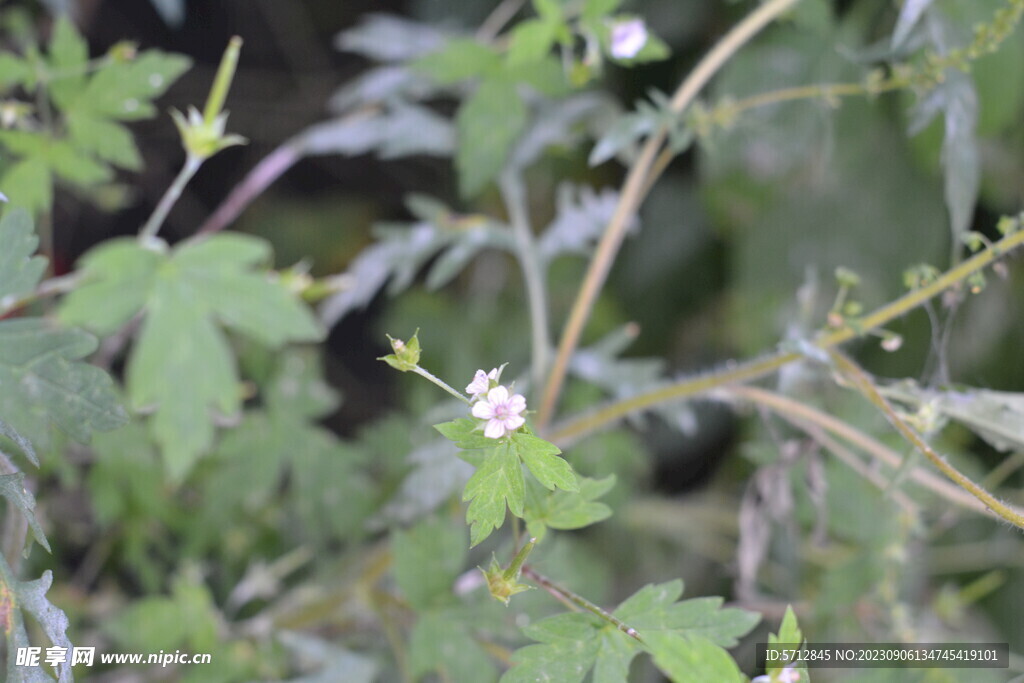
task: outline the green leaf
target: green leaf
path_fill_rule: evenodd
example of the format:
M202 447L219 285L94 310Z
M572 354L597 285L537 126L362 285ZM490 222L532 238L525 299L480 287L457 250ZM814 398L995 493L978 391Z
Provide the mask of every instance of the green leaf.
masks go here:
M652 629L659 630L671 630L704 637L723 647L733 647L738 643L738 639L752 629L759 621L759 615L736 608L721 608L723 601L721 597L705 597L676 602L683 595L683 581L677 580L659 584L649 584L621 604L614 615L642 632Z
M682 593L682 581L674 581L662 584L646 586L622 603L612 614L638 632L660 668L676 681L740 681L736 665L722 648L734 645L738 637L748 632L759 619L756 615L733 609L720 610L721 598L709 598L676 602ZM629 669L630 662L641 650L641 643L613 625L590 614L569 613L543 619L523 629L527 636L542 643L521 648L512 655L513 664L500 683L525 683L529 681L581 681L590 669L594 670L593 683L621 683ZM697 674L711 674L701 678L686 672L690 668Z
M787 609L781 624L778 634L770 633L768 639L769 645L777 643L803 645L804 637L798 625L796 616L792 609L791 605L787 605ZM792 667L800 676L795 680L804 681L810 680L806 666L800 666ZM767 662L766 669L769 674L775 671L779 671L786 667L780 662Z
M143 247L135 238L121 238L106 241L86 254L77 264L84 282L63 299L58 314L60 319L66 323L84 326L102 337L110 336L124 325L145 306L155 283L158 269L166 260L166 253Z
M648 108L622 115L605 131L593 148L588 159L589 165L596 166L616 156L632 157L635 153L636 143L643 137L648 135L656 129L659 123L658 111Z
M657 667L675 683L704 683L711 681L726 683L740 683L747 680L727 652L709 640L698 635L679 635L674 633L656 632L645 635L646 649L652 654Z
M600 658L600 639L594 636L598 631L593 615L578 613L569 613L543 619L522 629L527 636L542 643L541 645L531 645L518 649L512 656L513 665L500 679L500 683L535 683L539 681L554 683L580 683L594 663L595 658Z
M143 652L163 650L186 649L208 652L214 648L218 641L218 614L209 590L202 582L197 572L186 570L183 574L174 578L171 595L146 597L133 603L104 624L104 630L123 648Z
M466 556L465 532L463 527L453 525L444 519L429 518L404 531L398 530L393 533L391 543L394 565L395 580L411 606L418 611L451 601L454 582L464 567Z
M0 256L0 312L5 311L16 300L34 291L41 278L46 266L46 259L41 256L33 256L38 246L38 238L35 234L31 218L25 210L14 209L6 211L0 221L0 242L3 246Z
M261 343L274 348L293 341L319 341L324 335L322 328L308 308L291 292L263 272L253 272L253 268L271 260L271 246L262 239L235 233L224 233L205 240L192 240L176 249L170 261L172 272L169 277L177 283L188 283L187 289L203 301L220 322Z
M445 45L446 33L433 25L396 16L379 13L362 14L357 25L337 35L334 41L336 49L360 54L372 61L388 63L399 62L407 62L417 57L436 52Z
M557 488L573 492L579 491L579 485L574 471L566 460L557 456L562 452L556 446L538 437L521 432L514 432L511 438L517 453L540 483L550 490Z
M5 388L0 394L0 414L19 433L36 441L45 440L48 426L51 422L77 441L87 442L93 430L105 431L121 426L127 421L127 415L119 404L110 378L102 369L77 361L96 350L96 341L91 335L76 329L57 329L45 321L36 319L0 320L0 385Z
M12 204L26 209L35 214L48 210L52 203L53 195L53 182L48 165L41 158L31 157L12 164L6 171L0 179L0 185Z
M35 502L34 496L25 488L23 482L26 474L20 472L7 475L0 475L0 495L7 499L9 503L18 509L25 518L31 530L36 541L45 548L48 552L52 552L43 530L34 514Z
M142 159L130 131L124 125L86 113L71 112L65 119L72 142L80 149L94 155L99 159L127 170L138 171L142 169Z
M555 41L561 22L541 19L529 19L521 22L513 29L507 56L508 65L515 66L540 61L548 53Z
M30 461L38 468L39 462L35 452L34 448L29 440L21 436L16 430L1 419L0 420L0 435L7 438L16 444Z
M166 494L165 479L157 453L143 423L134 420L116 431L94 435L91 448L96 455L96 462L90 467L87 477L91 503L99 523L105 526L117 524L123 529L134 526L151 538L153 525L165 521L173 510L172 502ZM125 533L130 535L134 530L130 529Z
M104 244L81 261L86 283L64 301L60 314L64 320L94 325L98 333L109 334L142 309L147 313L127 365L127 387L133 409L156 412L150 423L156 441L161 445L167 470L175 481L183 480L195 461L212 443L214 430L210 410L232 416L239 408L238 376L230 346L218 323L274 349L290 341L310 341L320 339L323 331L307 308L279 283L253 268L270 260L270 246L262 239L236 234L220 234L204 240L192 240L181 245L169 254L150 250L128 240Z
M981 161L976 132L978 120L978 100L972 79L969 75L955 69L949 69L941 87L945 92L945 130L942 151L942 159L944 174L944 192L954 241L958 241L970 228L981 184Z
M566 77L559 59L552 54L538 61L513 65L506 65L502 71L495 74L494 79L513 85L524 85L548 97L560 97L571 91L571 87Z
M460 107L456 120L458 145L455 163L459 176L460 193L465 198L473 197L486 187L499 173L505 164L511 146L519 136L525 126L527 112L514 84L504 80L486 80Z
M322 364L319 353L312 349L291 349L282 354L275 354L277 365L276 370L265 392L264 401L270 413L277 413L307 420L316 420L334 411L340 403L339 394L324 380Z
M66 614L51 603L46 596L52 584L53 578L51 570L46 570L38 580L26 582L15 581L5 558L0 554L0 607L4 616L4 627L7 645L7 683L38 683L52 680L53 669L46 671L41 666L31 667L17 666L15 654L19 648L31 646L23 618L23 612L33 616L53 646L63 648L69 653L73 647L66 634L69 624ZM70 683L73 679L71 666L65 662L57 667L57 683Z
M497 444L496 440L484 436L480 428L480 423L474 420L466 418L461 418L448 422L434 425L435 429L461 449L473 449L492 448Z
M472 681L476 683L492 683L498 679L493 662L470 632L461 614L453 610L427 612L418 619L409 640L409 657L412 676L417 679L428 673L437 671L445 681Z
M471 501L467 511L467 522L471 524L471 547L477 545L489 536L493 530L504 523L506 504L514 515L522 517L525 494L525 485L519 458L508 444L501 444L490 453L465 486L463 501Z
M998 391L968 387L944 391L923 388L908 380L882 389L883 395L920 410L927 409L937 415L955 420L967 427L999 451L1005 452L1024 449L1024 393Z
M70 183L82 186L88 186L109 180L112 176L112 171L109 166L96 160L66 140L51 140L44 150L42 157L48 165L52 174Z
M891 40L891 46L893 50L899 49L906 41L928 7L932 4L933 0L906 0L903 4Z
M615 190L594 191L588 187L577 186L566 183L559 186L556 195L557 214L555 218L547 227L538 241L539 256L548 264L564 254L587 255L603 233L618 204L619 195Z
M579 479L580 489L578 493L559 491L549 493L542 499L531 496L528 488L524 518L527 522L529 534L534 537L542 538L547 528L566 530L583 528L608 518L613 513L607 505L593 501L609 491L617 479L613 474L605 478L600 480L583 477Z
M441 252L428 276L430 286L441 286L447 278L454 277L453 267L464 266L472 256L487 247L510 251L514 249L513 239L506 227L481 216L461 216L445 206L427 219L415 212L415 197L407 200L412 213L423 220L410 225L386 223L374 225L374 232L378 239L376 243L362 251L351 264L348 271L354 285L334 295L323 304L321 312L323 320L332 325L352 310L366 306L389 280L388 293L393 296L406 289L431 258ZM458 253L448 258L446 248Z
M4 53L0 55L0 87L5 89L15 85L22 85L26 83L31 76L31 68L27 62L16 55L9 53Z
M191 66L191 59L182 55L171 54L156 50L147 50L130 62L114 62L97 71L73 106L73 110L118 120L137 120L151 117L157 113L152 100L162 95L174 81Z
M434 79L438 84L447 85L494 72L501 64L501 57L490 48L472 39L456 39L448 42L442 50L427 55L412 62L412 67Z
M213 443L213 426L210 411L214 409L227 416L237 412L240 399L231 351L225 338L196 299L195 294L185 282L169 278L159 280L152 292L147 316L129 360L127 370L127 387L133 410L155 412L150 424L154 437L161 446L168 473L174 481L182 481L198 457Z
M797 619L791 605L787 605L787 609L780 627L778 635L773 634L769 636L769 642L796 643L803 643L803 635L798 625Z
M50 82L48 88L49 94L60 109L66 109L80 94L85 86L86 76L86 65L89 56L87 43L78 32L67 14L60 14L54 25L49 47L49 61L51 69L59 75Z
M581 19L588 23L600 20L611 13L620 6L623 0L585 0L581 12Z

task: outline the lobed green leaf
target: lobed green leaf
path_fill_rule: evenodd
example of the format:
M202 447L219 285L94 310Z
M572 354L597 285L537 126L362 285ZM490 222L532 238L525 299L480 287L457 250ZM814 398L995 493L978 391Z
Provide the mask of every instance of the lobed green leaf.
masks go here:
M477 89L461 106L456 118L458 144L455 163L459 176L460 194L466 198L475 196L497 177L504 165L512 145L519 136L526 123L527 111L514 83L504 79L484 80Z
M480 429L480 423L468 418L461 418L448 422L434 425L435 429L461 449L474 449L493 448L497 444L497 440L485 437Z
M541 484L550 490L557 488L567 491L574 492L579 491L579 485L574 471L566 460L557 456L562 452L555 445L540 438L523 432L516 432L511 435L511 440L518 455Z
M516 516L522 517L525 497L525 483L519 458L508 444L501 444L490 453L467 483L464 490L463 501L471 501L467 511L467 522L471 524L471 547L479 544L504 523L506 507Z
M34 513L35 505L35 498L24 486L25 473L20 472L7 475L0 475L0 495L7 499L9 503L19 510L26 520L36 541L45 548L48 552L52 552L43 530Z
M34 291L39 282L46 267L46 259L41 256L34 256L39 240L35 234L30 215L24 210L15 209L6 211L0 221L0 242L3 246L0 256L0 313L5 312L17 299Z
M37 319L0 320L0 383L5 389L0 395L0 413L11 427L27 438L44 440L51 422L77 441L87 442L93 430L103 431L122 426L127 420L127 415L120 405L109 376L101 369L78 361L96 349L96 340L91 335L76 329L60 329L45 321Z

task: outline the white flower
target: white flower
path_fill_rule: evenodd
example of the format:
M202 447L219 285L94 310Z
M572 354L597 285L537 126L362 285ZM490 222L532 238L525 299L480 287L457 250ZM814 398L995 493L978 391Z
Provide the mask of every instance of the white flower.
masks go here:
M636 56L648 41L648 33L644 21L640 18L620 21L614 24L611 31L611 40L610 51L612 56L617 59L630 59Z
M509 432L516 430L525 423L525 419L520 415L526 408L525 398L519 394L509 395L508 389L503 386L497 386L488 391L486 397L474 404L471 411L473 416L488 421L483 434L488 438L499 439Z
M490 389L490 381L497 379L498 373L498 369L494 367L489 373L485 373L482 369L476 371L473 381L466 387L466 392L472 396L478 398L487 393Z

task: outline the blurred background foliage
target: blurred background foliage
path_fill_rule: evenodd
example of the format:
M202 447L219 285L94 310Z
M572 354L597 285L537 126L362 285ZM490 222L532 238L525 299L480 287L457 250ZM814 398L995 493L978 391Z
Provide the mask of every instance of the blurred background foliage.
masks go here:
M220 425L218 441L179 488L169 484L157 449L140 423L94 437L89 447L55 444L33 484L54 555L34 551L25 572L55 571L51 600L69 613L73 641L108 650L213 651L214 665L166 671L76 671L87 680L196 680L495 681L511 650L525 642L517 628L560 607L540 590L518 596L507 610L467 584L453 597L451 583L512 546L499 538L471 551L456 496L468 467L437 441L429 426L454 414L434 387L373 360L386 351L384 332L401 337L420 327L424 366L457 387L477 369L508 362L527 390L529 321L520 271L508 253L486 248L463 270L431 276L444 257L416 254L408 290L395 298L372 290L340 314L323 346L274 351L232 336L248 398L239 423ZM754 650L792 602L810 641L1009 641L1018 675L1024 646L1024 554L1019 533L915 491L909 516L888 487L880 490L837 461L819 442L767 413L701 403L659 413L583 441L568 453L581 475L618 478L604 501L615 514L584 532L559 532L536 548L535 566L598 604L613 605L644 584L683 577L687 596L719 595L766 618L734 653L751 676ZM861 275L855 297L867 311L903 293L903 270L921 262L943 269L964 255L950 229L948 119L941 116L908 135L921 106L912 92L873 96L805 99L745 110L730 128L715 128L673 161L646 201L586 329L583 361L563 398L561 414L570 415L617 391L755 356L820 327L836 293L833 271L843 265ZM202 101L227 37L241 34L246 44L230 100L231 128L251 141L211 159L177 203L163 234L171 243L191 235L259 161L310 126L332 118L373 63L356 45L376 13L390 13L453 33L472 33L495 7L490 0L335 1L331 0L53 0L5 3L0 12L6 50L50 40L55 13L69 12L95 58L125 39L192 59L193 65L158 101L156 118L131 123L141 163L116 163L107 175L58 177L51 209L38 212L58 276L97 242L136 232L184 159L166 110ZM279 269L307 260L315 277L348 271L388 224L400 239L421 216L409 193L430 194L459 220L506 213L493 187L466 201L449 160L425 154L390 160L374 154L318 153L301 159L237 218L230 228L271 241ZM868 338L850 349L871 372L939 387L951 382L1015 392L1024 384L1019 352L1024 326L1021 268L1011 255L1005 274L952 310L939 301L892 324L905 343L892 354ZM707 91L704 106L791 86L858 80L887 57L900 6L890 0L809 0L738 53ZM1024 31L1018 30L970 70L977 108L975 150L980 170L979 201L969 206L969 225L994 240L996 216L1021 211L1024 189ZM657 91L670 92L715 39L752 9L752 1L633 0L625 8L644 17L671 49L671 58L627 69L609 64L596 86L606 89L600 104L611 119ZM582 195L555 189L565 182L596 188L587 201L600 218L600 189L617 187L624 170L618 162L589 166L592 136L553 145L525 172L533 224L545 227ZM786 368L771 384L907 451L870 406L810 366ZM1006 498L1021 504L1021 445L1003 452L955 424L937 438L944 453L977 481L998 475ZM929 28L912 39L961 44L1004 3L997 0L934 0ZM563 254L549 264L550 313L558 334L587 261ZM960 680L955 672L836 671L815 673L815 681ZM19 150L1 133L0 178L12 170ZM452 114L455 100L443 94L430 104L444 117ZM629 342L623 357L599 343L616 335ZM637 662L631 681L655 681L658 675ZM1005 671L972 673L971 681L1008 680ZM116 375L124 359L106 359Z

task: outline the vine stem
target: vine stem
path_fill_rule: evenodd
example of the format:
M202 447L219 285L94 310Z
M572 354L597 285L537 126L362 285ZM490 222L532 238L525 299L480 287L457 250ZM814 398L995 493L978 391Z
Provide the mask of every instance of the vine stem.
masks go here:
M963 489L971 494L997 515L1020 529L1024 530L1024 512L995 498L991 493L974 482L958 470L943 457L933 450L920 434L902 419L886 398L880 393L867 373L853 361L837 350L830 350L829 356L835 366L853 385L858 391L883 413L892 426L913 446L922 453L945 475Z
M545 434L545 438L564 448L579 439L630 414L644 410L659 404L691 397L724 386L753 380L764 376L792 362L806 358L805 354L795 351L781 351L764 358L740 364L731 363L723 370L694 378L690 378L610 404L577 418L573 419ZM819 334L812 344L820 349L827 350L898 318L992 263L997 258L1024 243L1024 230L1019 230L1006 236L990 248L976 254L927 284L881 307L857 321L856 329L848 325L840 329Z
M563 385L572 353L576 348L597 296L604 283L633 216L655 176L664 166L653 167L658 153L667 136L666 128L662 126L649 137L627 175L614 213L599 242L564 329L553 365L543 392L536 422L539 430L543 430L550 421ZM746 17L721 39L684 80L675 93L670 103L670 110L678 114L684 111L704 86L743 45L774 19L797 4L798 0L769 0Z
M605 621L615 626L617 629L641 643L645 643L637 631L607 611L566 588L559 585L537 572L529 565L522 565L522 574L539 585L565 604L590 612Z
M513 233L527 291L532 333L532 386L537 388L541 385L548 362L550 339L544 277L540 267L535 242L529 222L527 195L522 179L512 170L502 174L499 184L502 196L506 206Z
M203 162L202 158L193 154L188 154L185 163L176 178L166 191L155 209L139 233L140 240L146 242L155 238L171 209L180 197L185 187L201 166Z

